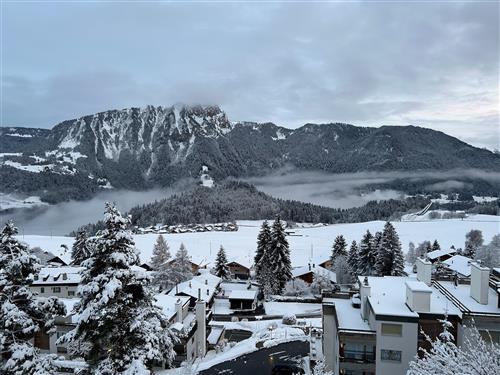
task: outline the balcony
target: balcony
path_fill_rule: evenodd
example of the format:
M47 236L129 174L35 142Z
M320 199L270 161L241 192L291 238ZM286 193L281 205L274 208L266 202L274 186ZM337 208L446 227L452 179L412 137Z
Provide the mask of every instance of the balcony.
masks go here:
M363 363L375 363L375 351L354 350L344 349L340 354L340 362Z

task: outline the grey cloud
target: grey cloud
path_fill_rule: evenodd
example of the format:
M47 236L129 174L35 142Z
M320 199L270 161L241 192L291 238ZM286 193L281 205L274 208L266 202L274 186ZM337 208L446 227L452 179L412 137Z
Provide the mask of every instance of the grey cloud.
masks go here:
M477 135L498 132L499 4L443 3L371 4L367 3L221 4L116 4L104 3L60 5L12 4L5 4L4 61L4 96L2 125L50 126L62 120L106 109L149 104L169 105L176 102L220 104L233 120L272 121L280 125L294 127L310 122L342 121L367 126L408 123L442 129L478 146L498 147L496 140ZM463 126L454 105L458 102L471 109Z

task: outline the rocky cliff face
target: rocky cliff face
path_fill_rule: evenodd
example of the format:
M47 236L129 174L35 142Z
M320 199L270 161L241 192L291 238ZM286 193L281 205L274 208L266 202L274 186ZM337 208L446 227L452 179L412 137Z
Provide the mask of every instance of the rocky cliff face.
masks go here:
M207 166L216 181L224 178L261 175L288 165L305 170L320 170L335 173L390 170L444 170L456 168L475 168L500 171L500 156L488 151L473 147L443 133L413 126L369 128L337 123L327 124L307 124L293 131L270 123L231 123L224 112L216 106L183 106L161 107L147 107L107 111L60 123L51 130L22 128L0 128L0 192L54 192L63 181L68 187L61 199L89 197L100 188L124 188L141 189L157 185L167 186L185 177L198 177L203 165Z

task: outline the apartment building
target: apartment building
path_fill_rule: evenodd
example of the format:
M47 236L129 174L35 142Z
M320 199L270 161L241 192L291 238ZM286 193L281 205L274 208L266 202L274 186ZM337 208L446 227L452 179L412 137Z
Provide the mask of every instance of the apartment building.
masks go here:
M78 286L80 284L82 267L63 266L61 267L43 267L35 278L35 279L31 286L31 290L37 294L38 296L45 297L55 296L59 298L75 298Z
M406 277L358 277L359 294L350 299L336 298L323 298L323 351L328 368L336 374L364 375L375 374L405 374L409 363L416 355L421 347L426 348L428 344L421 333L422 330L434 339L442 330L439 320L446 317L453 325L451 332L458 344L462 344L467 334L465 326L473 320L478 329L486 336L498 341L500 333L500 312L497 286L489 283L489 269L473 263L470 282L460 284L456 281L441 281L432 279L432 262L425 259L417 259L417 275Z

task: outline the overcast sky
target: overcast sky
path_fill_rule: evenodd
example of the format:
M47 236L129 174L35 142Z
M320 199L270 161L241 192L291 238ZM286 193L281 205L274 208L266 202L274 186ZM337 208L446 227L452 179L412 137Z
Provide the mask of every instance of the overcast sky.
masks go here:
M499 4L495 2L473 3L442 2L438 3L276 3L117 3L96 1L71 3L28 3L4 2L2 6L2 126L51 127L61 121L104 110L135 106L186 103L219 104L232 120L271 121L286 127L296 127L308 122L344 122L368 126L411 124L438 129L478 146L498 148L500 143L499 112Z

